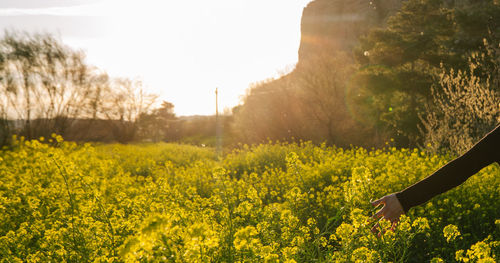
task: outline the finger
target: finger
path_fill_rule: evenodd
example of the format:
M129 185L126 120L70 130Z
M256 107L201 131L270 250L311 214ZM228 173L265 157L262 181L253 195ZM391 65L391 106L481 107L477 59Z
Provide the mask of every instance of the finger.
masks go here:
M394 212L394 210L388 210L390 211L386 211L388 212L384 214L384 218L390 221L392 225L396 223L397 224L399 220L399 216L398 213Z
M392 231L394 231L395 230L397 225L397 221L395 221L392 223L391 230Z
M371 229L371 232L375 234L378 234L379 230L378 232L379 225L378 221Z
M380 209L371 216L368 219L367 217L367 222L369 222L369 224L370 224L377 220L381 217L382 217L384 212L383 213L384 208L384 207Z
M371 202L371 203L374 207L378 207L376 206L381 205L379 204L384 202L383 201L384 197L383 197L379 199Z
M370 218L374 219L377 219L383 216L383 215L385 211L385 207L384 207L377 212Z

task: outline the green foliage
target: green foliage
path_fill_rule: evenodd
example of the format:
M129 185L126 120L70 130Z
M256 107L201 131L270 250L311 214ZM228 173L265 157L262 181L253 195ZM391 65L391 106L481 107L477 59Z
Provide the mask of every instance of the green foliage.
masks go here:
M400 11L388 19L387 27L372 30L367 36L361 39L359 47L355 51L355 56L363 69L356 75L357 93L361 95L358 104L365 108L365 114L379 116L372 124L378 127L386 127L393 131L393 135L399 145L410 145L415 146L422 141L417 127L420 122L418 116L426 111L425 105L432 101L431 87L438 84L442 66L447 71L453 68L456 72L468 70L470 56L479 53L488 54L489 58L482 68L477 70L478 77L484 82L498 73L498 62L496 52L499 43L500 27L499 22L500 6L497 1L454 1L432 0L409 0L404 3Z
M366 220L374 211L368 200L399 190L424 177L451 159L452 155L433 155L417 150L388 148L377 150L358 148L346 149L308 144L267 144L250 147L244 146L218 161L212 149L170 144L112 145L93 146L64 142L61 137L55 136L29 141L14 139L13 149L0 152L0 258L6 262L298 262L427 262L474 261L494 262L498 260L500 235L498 207L500 198L500 167L492 164L459 187L433 199L402 218L395 231L389 231L389 222L381 221L381 229L386 231L380 238L369 231L374 223Z

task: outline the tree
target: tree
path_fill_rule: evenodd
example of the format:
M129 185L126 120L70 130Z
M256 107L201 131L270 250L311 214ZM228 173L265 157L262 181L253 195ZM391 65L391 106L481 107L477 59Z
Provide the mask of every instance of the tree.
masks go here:
M348 145L353 142L353 136L346 136L348 131L352 131L356 124L349 114L345 99L345 92L348 87L349 77L355 72L355 67L352 60L346 55L341 53L333 55L324 55L311 58L299 64L294 77L296 89L296 94L303 118L308 119L315 131L322 139L332 144L343 145ZM311 130L309 136L314 134ZM361 132L360 128L357 132Z
M244 100L244 104L238 107L235 111L234 129L242 136L241 141L252 143L257 143L269 140L284 140L288 141L301 140L309 140L320 143L325 142L341 146L347 146L354 144L368 146L380 145L380 136L366 136L373 127L361 125L352 113L347 96L350 89L350 78L356 71L356 67L348 56L342 53L313 56L300 62L293 72L278 79L266 81L255 85L250 89Z
M174 112L174 104L166 101L163 101L160 107L155 109L150 113L143 113L139 118L139 131L141 139L150 139L155 142L162 141L172 141L178 139L178 124L175 120L177 119Z
M361 45L356 51L358 60L363 66L363 70L358 74L356 82L361 89L366 89L365 94L370 97L363 99L370 111L368 114L376 114L380 118L374 125L381 126L387 126L394 131L393 135L402 145L415 144L417 128L418 114L422 109L422 104L430 95L430 87L435 81L435 69L441 62L450 60L450 54L442 50L453 34L453 23L449 17L451 11L443 6L443 0L432 0L416 1L410 0L405 3L400 11L388 19L387 27L382 29L375 29L366 37L361 39Z
M244 99L244 104L239 107L235 116L233 129L238 131L240 141L248 143L258 143L270 140L288 140L306 138L305 131L306 127L298 115L301 108L297 101L293 84L293 75L285 75L278 79L271 79L252 85Z
M93 81L93 69L85 64L85 57L82 52L73 50L61 44L58 40L47 34L39 34L31 35L24 33L6 31L0 42L0 107L5 116L4 118L14 120L16 125L10 130L18 130L20 134L30 139L40 136L46 136L54 132L64 136L76 119L87 115L88 106L92 103L93 95L98 87Z
M112 80L109 87L103 91L104 98L102 107L100 112L103 117L108 120L108 124L114 137L118 142L123 143L129 142L134 140L139 130L139 121L141 116L149 113L156 100L157 96L155 95L145 93L142 86L142 82L137 80L133 81L125 78L119 78Z

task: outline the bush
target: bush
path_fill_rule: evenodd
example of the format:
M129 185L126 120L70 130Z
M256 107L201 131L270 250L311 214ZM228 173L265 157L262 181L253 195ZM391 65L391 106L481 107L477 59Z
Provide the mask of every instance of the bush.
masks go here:
M433 97L434 105L429 107L426 115L421 118L423 127L421 131L424 138L424 147L434 152L449 150L456 154L461 154L470 148L487 133L495 128L500 122L500 94L498 89L495 89L495 85L490 85L490 79L483 80L475 74L476 64L471 62L469 71L461 71L455 72L452 70L441 75L439 88L433 88Z

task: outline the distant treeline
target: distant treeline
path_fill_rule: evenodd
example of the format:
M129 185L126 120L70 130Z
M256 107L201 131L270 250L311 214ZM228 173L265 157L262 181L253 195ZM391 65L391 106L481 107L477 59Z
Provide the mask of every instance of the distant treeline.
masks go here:
M174 104L165 101L157 107L155 95L145 93L140 81L123 78L111 78L105 73L85 63L85 53L71 49L49 34L31 34L7 30L0 42L0 146L8 144L14 134L29 139L48 138L54 133L63 136L66 140L77 141L112 142L125 143L139 141L181 141L200 144L213 144L215 140L215 116L204 116L177 118L174 113ZM220 125L226 123L230 116L220 116Z
M358 145L368 147L379 147L392 140L394 146L427 148L433 151L450 150L459 153L466 149L500 122L500 3L492 0L479 1L409 0L403 3L399 11L384 12L387 16L375 24L329 19L331 24L315 29L315 37L307 36L302 41L314 41L314 53L301 48L301 59L293 71L278 78L254 84L248 91L242 105L233 108L232 115L220 116L218 123L215 116L185 117L180 118L174 115L174 105L168 102L157 105L155 96L144 92L140 81L110 78L107 74L85 63L83 53L69 48L50 35L6 32L0 42L0 144L7 144L12 134L18 134L30 139L57 133L69 140L115 142L152 141L177 141L215 146L216 125L221 125L225 145L266 142L270 140L291 141L304 140L340 146ZM343 22L348 27L354 24L357 39L342 47L332 48L332 41L321 41L336 33ZM325 11L346 12L347 1L330 1L326 10L308 10L308 14L320 14L323 18L328 16ZM322 7L312 4L324 0L316 0L307 8Z
M12 31L6 31L0 41L0 127L0 143L6 144L12 134L17 134L28 139L36 138L56 133L65 137L78 140L101 138L101 130L106 126L108 130L117 141L126 141L135 137L137 121L142 114L146 113L156 97L143 92L140 82L127 79L111 79L108 75L85 63L85 56L83 52L74 50L62 44L58 40L47 34L37 34L33 35ZM101 120L111 120L106 123ZM111 136L106 134L103 138Z

